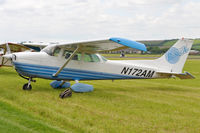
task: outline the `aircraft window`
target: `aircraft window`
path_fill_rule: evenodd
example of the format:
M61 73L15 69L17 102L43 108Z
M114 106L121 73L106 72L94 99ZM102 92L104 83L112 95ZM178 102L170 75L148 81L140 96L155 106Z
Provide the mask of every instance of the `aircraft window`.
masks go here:
M80 61L81 59L81 55L82 54L78 53L75 55L74 56L72 59L72 60L76 60Z
M71 56L72 52L70 51L65 50L63 55L65 58L66 59L67 59ZM72 59L72 60L76 60L80 61L81 59L81 53L76 53L78 54L75 54L73 58Z
M53 56L58 56L61 49L57 47L56 47L53 53Z
M87 62L92 62L92 58L91 58L90 54L84 54L84 61Z
M107 59L103 56L100 55L103 61L107 61Z
M93 54L84 54L84 61L87 62L100 62L100 60L97 55Z
M91 55L93 62L100 62L100 61L99 57L95 54L93 54Z
M65 58L65 59L69 58L72 52L68 51L65 50L63 54L63 55Z
M53 54L54 48L55 50L55 45L51 45L53 46L48 46L43 49L42 48L42 52L46 52L48 55L52 56Z

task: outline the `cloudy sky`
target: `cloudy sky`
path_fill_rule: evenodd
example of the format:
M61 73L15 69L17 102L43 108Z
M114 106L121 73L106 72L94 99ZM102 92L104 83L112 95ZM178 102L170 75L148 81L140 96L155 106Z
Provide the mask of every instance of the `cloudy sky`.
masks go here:
M23 41L27 40L38 41L78 41L85 40L106 39L110 37L122 37L134 40L157 39L165 39L186 37L191 38L200 38L200 0L18 0L0 0L0 41Z

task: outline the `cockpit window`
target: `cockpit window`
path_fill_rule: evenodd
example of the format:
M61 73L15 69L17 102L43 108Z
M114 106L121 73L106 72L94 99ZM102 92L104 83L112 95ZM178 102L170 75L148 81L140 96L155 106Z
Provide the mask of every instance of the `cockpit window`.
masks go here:
M58 56L61 49L58 47L57 47L54 49L53 56Z
M58 56L60 52L61 48L57 47L54 45L50 46L48 46L43 49L42 48L42 52L46 52L48 55L53 56Z
M55 45L51 45L53 46L48 46L43 49L42 48L42 52L44 52L51 56L53 56L54 48L55 50Z
M100 61L99 57L95 54L91 54L92 60L94 62L100 62Z
M84 54L84 61L87 62L100 62L100 61L99 57L95 54L86 54L88 53Z
M84 61L87 62L92 62L92 59L90 54L84 54Z
M66 58L64 59L68 59L71 55L73 52L71 51L65 50L63 54L63 56ZM73 60L75 60L80 61L81 59L81 53L76 53L72 59Z
M102 59L102 60L106 62L107 60L105 57L100 55Z
M76 53L72 59L73 60L81 61L81 60L85 62L100 62L100 58L102 58L103 61L108 61L103 57L101 56L96 54L84 53L85 54L81 53ZM46 48L42 49L42 51L47 53L48 55L53 56L59 56L60 52L61 52L61 48L57 47L54 45L52 46L47 46ZM65 50L64 51L62 56L66 59L67 59L72 55L73 51Z

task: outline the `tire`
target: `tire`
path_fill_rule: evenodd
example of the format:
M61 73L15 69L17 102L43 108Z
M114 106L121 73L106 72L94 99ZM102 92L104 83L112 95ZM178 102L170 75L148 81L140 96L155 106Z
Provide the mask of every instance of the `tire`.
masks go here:
M23 90L31 90L32 88L32 86L30 84L28 87L28 83L27 83L23 85Z
M71 97L72 96L72 92L71 89L66 89L64 92L60 93L59 97L62 99L64 98Z

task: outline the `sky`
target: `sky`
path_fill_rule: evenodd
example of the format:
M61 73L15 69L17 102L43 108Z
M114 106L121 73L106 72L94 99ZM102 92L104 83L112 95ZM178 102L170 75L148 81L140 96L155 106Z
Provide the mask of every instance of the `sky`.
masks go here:
M186 37L187 38L200 38L200 0L106 0L33 0L0 0L0 41L7 41L54 41L60 42L65 41L73 41L92 40L107 39L111 37L121 37L133 40L149 40L170 39Z

